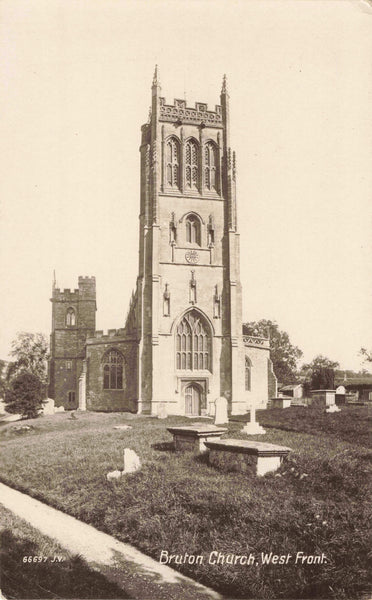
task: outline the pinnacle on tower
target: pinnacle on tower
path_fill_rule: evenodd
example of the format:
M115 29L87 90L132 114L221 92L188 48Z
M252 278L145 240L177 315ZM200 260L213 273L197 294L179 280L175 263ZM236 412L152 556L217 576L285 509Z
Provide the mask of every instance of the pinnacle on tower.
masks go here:
M152 84L154 86L159 86L160 84L159 76L158 71L158 66L156 63Z
M227 81L226 74L224 74L223 79L221 93L224 94L228 93L227 86Z

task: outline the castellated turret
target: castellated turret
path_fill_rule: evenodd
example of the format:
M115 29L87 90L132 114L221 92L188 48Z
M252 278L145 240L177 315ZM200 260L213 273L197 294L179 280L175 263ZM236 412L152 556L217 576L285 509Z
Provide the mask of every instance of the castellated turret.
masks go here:
M86 340L94 335L96 324L96 282L95 277L88 277L78 276L78 288L73 290L66 288L62 290L53 285L51 303L52 301L52 332L50 338L50 351L51 357L49 365L49 396L56 400L56 405L62 405L68 408L78 408L78 380L82 371Z

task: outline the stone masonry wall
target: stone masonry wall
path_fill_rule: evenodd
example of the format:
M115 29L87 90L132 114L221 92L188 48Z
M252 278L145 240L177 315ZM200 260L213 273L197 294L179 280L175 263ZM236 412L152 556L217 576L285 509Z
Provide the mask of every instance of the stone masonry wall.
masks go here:
M115 338L104 342L99 340L89 339L87 343L87 410L100 411L120 411L137 412L137 342L124 340L123 338ZM105 353L111 349L116 350L122 353L124 357L123 389L119 390L107 390L103 389L103 361Z
M249 475L255 476L256 474L257 456L244 453L230 452L219 450L210 450L209 455L209 462L212 466L224 471L237 471L245 473Z

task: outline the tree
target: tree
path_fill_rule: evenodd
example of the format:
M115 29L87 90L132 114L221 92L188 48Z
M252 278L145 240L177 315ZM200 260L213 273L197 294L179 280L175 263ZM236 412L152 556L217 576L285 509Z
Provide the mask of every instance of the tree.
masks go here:
M370 350L365 349L367 348L362 347L360 350L359 354L363 357L363 362L372 362L372 349Z
M305 387L312 389L334 389L334 371L339 365L339 363L321 355L319 355L314 358L312 362L303 365L301 371L305 377Z
M1 400L4 396L7 385L6 384L6 377L5 377L7 369L7 364L5 360L0 359L0 398Z
M27 418L32 418L37 417L43 404L44 388L43 384L37 376L28 372L24 372L13 378L5 394L6 411L13 414L18 414L18 413Z
M280 330L277 323L270 320L262 319L257 322L250 322L243 324L243 334L247 335L270 338L270 354L275 374L278 380L282 384L286 384L295 383L297 376L297 361L302 357L303 353L298 347L293 345L290 341L288 333Z
M47 378L48 343L45 335L41 333L36 333L20 332L12 343L12 349L10 355L16 359L8 367L7 378L9 382L23 372L27 372L37 376L42 383L46 385Z

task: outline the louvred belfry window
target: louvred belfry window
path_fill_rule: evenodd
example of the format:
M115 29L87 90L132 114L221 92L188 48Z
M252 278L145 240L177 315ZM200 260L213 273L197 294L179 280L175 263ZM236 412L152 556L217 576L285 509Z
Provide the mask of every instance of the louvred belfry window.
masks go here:
M76 318L75 311L73 308L69 308L67 311L66 316L66 325L69 326L75 326L76 322Z
M205 150L205 186L209 191L217 190L217 150L213 143L206 143Z
M176 332L176 368L184 370L207 370L211 371L211 338L209 326L198 312L194 310L186 314L178 326Z
M197 144L194 140L190 140L186 142L185 157L185 174L186 186L189 188L197 188L198 184L198 148Z
M166 182L168 186L175 187L179 187L179 143L175 138L171 138L167 143L166 150Z
M123 357L120 352L115 350L111 350L104 356L103 363L103 370L104 380L103 385L104 389L123 389L123 371L124 361Z
M194 244L201 246L201 228L199 219L194 215L189 215L186 220L186 242Z

